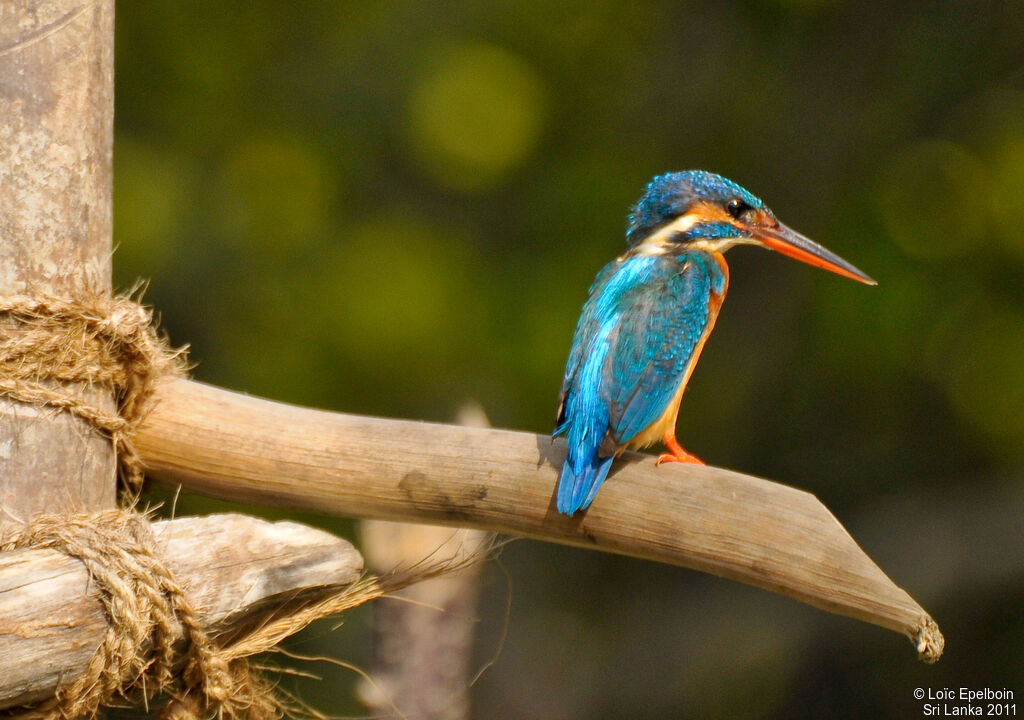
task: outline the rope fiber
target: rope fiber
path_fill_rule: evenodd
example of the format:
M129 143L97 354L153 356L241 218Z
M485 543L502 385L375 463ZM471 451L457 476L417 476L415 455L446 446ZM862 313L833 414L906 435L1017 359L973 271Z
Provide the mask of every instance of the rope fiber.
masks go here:
M94 294L80 300L41 296L16 296L0 298L0 358L0 394L18 402L68 412L111 439L116 454L122 487L134 497L141 489L145 470L130 438L146 413L156 379L185 374L185 348L173 349L154 329L152 311L126 296L112 297ZM83 387L112 393L115 405L109 408L92 400L98 393L83 392Z

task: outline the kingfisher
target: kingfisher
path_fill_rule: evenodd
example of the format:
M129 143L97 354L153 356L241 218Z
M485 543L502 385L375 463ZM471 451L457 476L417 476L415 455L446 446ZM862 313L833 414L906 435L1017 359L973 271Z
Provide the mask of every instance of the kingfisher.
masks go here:
M712 172L695 170L656 175L628 216L627 250L599 272L591 287L576 328L560 392L554 437L565 436L569 450L558 481L557 510L569 516L589 506L605 479L615 458L627 449L647 447L660 439L670 452L659 455L657 462L704 463L679 445L674 434L680 402L692 372L715 323L728 288L730 274L723 253L735 245L759 245L811 265L869 285L877 284L868 275L822 246L779 222L763 201L733 181Z

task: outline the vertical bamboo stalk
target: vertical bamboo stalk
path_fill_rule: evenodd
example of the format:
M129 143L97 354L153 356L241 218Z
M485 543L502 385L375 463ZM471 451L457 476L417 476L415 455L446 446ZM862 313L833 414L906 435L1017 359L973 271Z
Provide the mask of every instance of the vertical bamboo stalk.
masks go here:
M371 672L373 683L365 682L360 686L360 696L376 718L408 717L424 720L465 720L472 717L470 703L470 681L476 608L478 599L481 564L473 564L460 571L420 582L402 591L403 600L385 598L374 605L374 642ZM424 563L469 557L481 551L494 535L483 530L372 520L361 523L364 554L371 570L379 574ZM490 427L482 407L468 404L459 410L458 424L473 427Z
M114 0L3 0L0 4L0 295L43 293L69 297L85 291L111 291L111 166L113 127L113 34ZM0 399L0 522L46 510L107 508L115 502L115 463L110 443L82 422L67 415ZM111 408L114 400L97 395L94 400Z
M359 694L375 718L416 718L420 720L467 720L471 718L470 687L481 563L477 563L457 572L419 582L403 590L398 598L383 598L374 604L373 660L369 674L373 681L360 683ZM482 530L371 520L362 522L363 550L370 569L379 573L449 560L455 561L478 554L493 535Z

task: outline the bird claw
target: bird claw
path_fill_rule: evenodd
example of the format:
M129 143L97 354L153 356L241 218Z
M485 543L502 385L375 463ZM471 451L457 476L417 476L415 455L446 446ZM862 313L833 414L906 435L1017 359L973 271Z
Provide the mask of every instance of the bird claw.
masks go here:
M677 462L704 465L706 464L696 456L685 451L684 450L682 455L678 455L670 453L661 454L656 461L656 466L664 462Z

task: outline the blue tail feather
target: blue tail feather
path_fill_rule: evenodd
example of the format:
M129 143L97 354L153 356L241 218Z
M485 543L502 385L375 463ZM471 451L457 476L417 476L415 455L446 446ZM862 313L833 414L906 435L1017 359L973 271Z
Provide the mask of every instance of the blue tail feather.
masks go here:
M557 508L562 514L570 515L589 506L608 473L614 457L600 458L595 451L584 464L575 462L571 456L564 463L560 477L557 495Z

